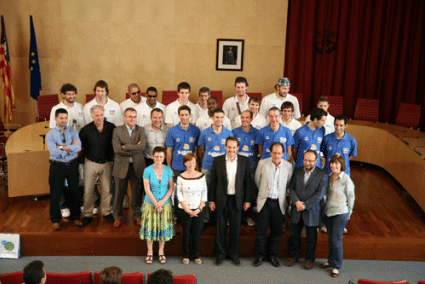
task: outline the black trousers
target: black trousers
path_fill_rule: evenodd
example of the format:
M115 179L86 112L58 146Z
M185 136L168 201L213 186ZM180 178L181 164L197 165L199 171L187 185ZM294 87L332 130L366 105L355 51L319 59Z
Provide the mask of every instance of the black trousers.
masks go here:
M113 204L113 215L115 220L122 220L124 216L123 211L123 201L128 189L128 183L130 180L131 191L132 193L131 206L133 214L133 219L136 220L141 218L142 193L141 190L141 179L137 177L134 168L133 163L130 163L128 169L127 175L124 179L120 179L115 176L115 194Z
M183 247L183 258L198 259L199 257L199 253L201 241L201 237L203 228L203 221L206 207L204 207L202 211L198 214L198 217L191 217L183 209L179 208L177 210L177 214L180 221L182 227Z
M229 237L230 240L229 245L228 254L227 254L230 258L239 257L240 251L240 230L242 215L242 211L238 211L236 204L236 199L234 195L227 195L226 205L223 210L219 211L216 210L216 228L215 249L215 253L216 257L224 258L226 255L226 237L227 223L229 220L229 226L230 230Z
M282 214L279 204L278 200L267 199L262 209L257 215L257 236L256 251L257 257L261 258L265 258L267 254L266 252L267 236L267 230L270 224L270 237L269 258L272 259L277 258L279 247L280 240L282 233L283 229L283 225L285 222L285 215Z
M70 220L77 220L80 218L79 197L78 191L79 177L78 166L79 164L77 158L69 164L58 163L52 162L50 166L49 174L50 196L50 218L53 223L58 223L62 218L59 203L61 197L62 191L71 212ZM68 188L64 187L65 178L68 182Z
M299 223L291 223L290 236L290 244L289 253L291 258L297 260L299 259L299 257L301 246L301 234L304 222L301 216ZM315 262L315 253L317 242L317 226L305 226L306 231L307 251L305 256L305 260L311 262Z

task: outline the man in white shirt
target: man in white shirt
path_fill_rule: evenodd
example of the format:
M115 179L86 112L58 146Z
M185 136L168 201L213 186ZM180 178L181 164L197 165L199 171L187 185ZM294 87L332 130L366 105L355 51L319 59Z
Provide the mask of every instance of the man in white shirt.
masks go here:
M146 99L146 98L142 96L138 85L134 83L131 83L128 87L128 93L130 94L130 98L125 100L120 104L121 111L123 114L125 110L130 107L135 108L140 105L147 100Z
M63 101L57 105L52 108L50 118L50 128L54 128L56 126L55 115L55 111L60 108L65 109L68 113L68 121L67 126L72 126L78 133L85 124L82 105L75 101L77 93L76 87L71 84L64 84L61 88L60 92L63 99Z
M327 116L326 121L324 126L325 128L325 135L327 135L334 132L335 130L334 123L335 119L328 111L329 106L330 106L328 98L325 96L320 96L318 99L317 107L326 111L327 112ZM306 118L305 123L307 124L311 120L309 114Z
M157 101L157 89L154 87L149 87L146 91L146 101L142 103L135 107L135 108L137 112L137 125L142 126L144 126L151 123L150 116L151 118L151 113L153 109L161 109L164 113L166 106L161 103Z
M289 93L290 87L290 83L289 79L285 77L281 77L275 86L276 90L274 93L270 94L263 98L261 103L260 114L266 117L270 108L275 107L280 108L283 102L288 101L292 102L294 106L294 118L298 120L301 116L298 99L294 96Z
M251 125L258 130L268 125L268 121L265 117L258 113L260 106L260 100L258 97L254 96L249 98L249 102L248 104L249 110L252 114L252 120ZM234 126L233 130L239 127L242 126L241 117L241 115L238 115L235 119Z
M210 96L210 89L207 87L202 87L199 91L199 101L196 105L195 113L197 118L198 118L204 114L208 111L207 102L207 101Z
M236 116L240 115L244 110L248 110L248 103L249 97L246 93L248 87L248 83L245 77L237 77L235 81L235 89L237 94L233 97L228 98L223 105L223 110L225 115L229 118L232 123L232 129L235 128L233 124L235 120Z
M179 98L175 101L169 104L166 108L165 122L169 128L170 128L176 125L180 122L178 112L179 107L183 105L187 105L191 110L192 115L190 123L194 123L197 119L196 112L196 105L189 101L190 91L190 86L187 82L183 82L178 85L178 94Z
M213 111L218 108L218 101L215 97L211 97L207 99L208 111L201 116L196 120L196 126L199 127L199 128L201 132L211 126L213 123L212 116L213 118ZM224 117L223 126L229 130L232 130L232 128L230 120L225 115Z
M303 125L297 120L293 118L294 106L291 102L287 101L281 105L281 111L282 115L281 120L281 124L291 130L292 135L294 135L295 131Z
M83 109L84 117L86 125L87 124L93 121L90 111L91 107L95 105L101 105L104 109L104 116L107 121L112 123L117 126L124 124L123 115L120 108L119 104L108 97L109 91L108 86L106 82L101 80L96 83L94 89L95 94L95 98L86 104Z

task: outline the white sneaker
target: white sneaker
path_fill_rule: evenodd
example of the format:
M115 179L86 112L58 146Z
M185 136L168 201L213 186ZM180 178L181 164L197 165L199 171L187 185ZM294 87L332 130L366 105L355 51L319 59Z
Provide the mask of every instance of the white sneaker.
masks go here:
M246 221L248 225L248 226L252 227L256 225L255 221L250 217L246 220Z
M65 209L61 209L61 213L62 217L66 218L70 217L70 210L67 208L63 208Z
M348 231L345 227L343 232L344 234L348 233Z
M98 207L94 207L93 210L93 214L96 215L99 213Z

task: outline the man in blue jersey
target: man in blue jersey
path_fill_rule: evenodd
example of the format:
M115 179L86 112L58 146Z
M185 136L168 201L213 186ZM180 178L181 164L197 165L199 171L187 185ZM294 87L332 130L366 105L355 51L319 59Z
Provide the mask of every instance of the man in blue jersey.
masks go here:
M256 143L259 149L259 156L263 159L270 158L270 146L275 142L281 143L284 147L284 154L283 159L287 161L288 155L291 151L291 147L294 143L294 140L291 131L286 127L280 124L280 120L281 116L280 110L276 107L272 107L269 111L268 117L270 122L270 124L260 130L257 136Z
M237 128L232 131L233 135L238 139L239 145L238 154L249 158L251 175L251 180L254 181L255 173L258 163L258 145L254 144L259 131L254 127L251 124L253 120L253 113L248 110L241 112L241 118L242 126ZM248 210L244 212L244 218L247 223L250 227L255 226L255 222L252 218L252 210ZM254 203L257 195L257 189L253 184L252 197Z
M348 120L346 116L342 115L335 116L335 132L330 134L326 135L321 145L321 150L323 154L326 161L324 168L325 172L329 174L332 172L330 168L330 160L333 155L337 154L343 157L345 161L346 167L345 173L350 175L350 160L357 155L357 144L356 139L352 136L345 132L347 125Z
M321 144L323 140L325 134L325 130L324 126L326 122L327 112L322 109L316 107L312 111L310 115L311 121L307 123L296 131L294 135L294 146L292 149L292 153L295 158L295 167L302 167L303 165L304 153L309 150L315 151L320 158L320 154ZM321 168L321 162L318 158L315 166Z
M193 153L197 144L200 133L200 129L189 122L191 118L191 110L188 106L184 105L179 107L178 112L180 123L170 128L168 132L166 141L167 151L167 165L172 168L174 175L175 180L178 175L186 170L186 168L183 164L183 157L188 153Z

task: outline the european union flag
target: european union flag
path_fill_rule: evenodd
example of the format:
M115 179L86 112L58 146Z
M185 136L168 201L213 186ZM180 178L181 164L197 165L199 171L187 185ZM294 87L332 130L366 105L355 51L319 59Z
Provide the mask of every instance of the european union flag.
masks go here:
M37 47L36 38L33 22L32 16L30 16L30 26L31 34L30 43L29 62L29 66L31 74L30 85L30 96L36 100L37 100L39 95L40 95L40 90L42 89L41 82L40 68L39 64Z

